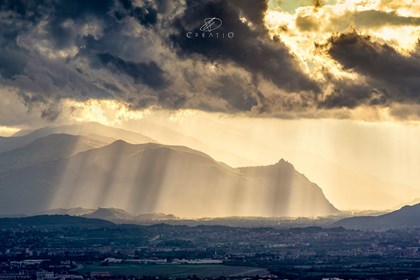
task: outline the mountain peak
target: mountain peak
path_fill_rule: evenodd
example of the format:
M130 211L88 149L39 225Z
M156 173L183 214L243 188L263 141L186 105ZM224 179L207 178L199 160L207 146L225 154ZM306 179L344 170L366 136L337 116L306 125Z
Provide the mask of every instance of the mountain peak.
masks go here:
M286 160L282 158L276 163L279 165L289 165L293 166L291 163Z
M114 146L121 145L133 145L123 140L119 139L115 141L110 144L111 145L116 145Z
M90 213L83 215L83 217L94 218L104 219L107 220L113 219L120 220L127 220L131 219L134 215L122 209L116 208L107 208L99 207L99 208L91 213Z
M295 171L295 169L293 165L293 164L282 158L283 159L281 159L275 164L273 165L276 167L280 168L284 170Z

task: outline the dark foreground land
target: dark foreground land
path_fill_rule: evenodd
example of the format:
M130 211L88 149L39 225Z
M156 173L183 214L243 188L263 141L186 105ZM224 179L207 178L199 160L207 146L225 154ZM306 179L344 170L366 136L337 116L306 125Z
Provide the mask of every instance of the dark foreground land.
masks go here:
M130 225L116 225L106 221L66 216L39 216L22 219L0 219L0 279L119 279L157 277L161 279L172 278L220 278L241 279L247 277L258 279L319 279L337 277L344 279L420 279L420 229L394 230L379 232L369 232L336 228L313 227L284 229L280 228L246 228L222 226L185 226L160 224L148 226Z

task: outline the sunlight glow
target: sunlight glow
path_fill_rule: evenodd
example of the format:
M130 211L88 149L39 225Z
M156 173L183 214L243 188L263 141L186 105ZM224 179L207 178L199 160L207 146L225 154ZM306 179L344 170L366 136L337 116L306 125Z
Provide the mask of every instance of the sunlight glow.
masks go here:
M0 136L7 137L5 136L10 136L19 131L19 129L17 128L10 127L4 126L0 126Z
M151 109L147 109L142 111L130 110L126 104L113 100L106 100L93 99L83 102L75 101L71 100L67 100L63 102L63 106L66 107L68 112L69 112L70 118L78 122L98 122L107 125L115 125L127 120L138 120L143 118L150 113Z
M269 31L271 37L278 36L290 49L300 63L303 69L307 71L309 75L319 80L323 79L320 69L328 69L335 77L348 77L352 79L361 79L356 74L340 69L339 64L322 51L317 51L314 47L314 42L318 44L324 44L333 34L356 31L362 34L372 35L381 42L387 43L403 54L407 55L414 51L418 43L418 35L420 31L420 26L398 25L387 25L376 27L369 27L359 26L354 20L354 14L361 11L368 11L374 9L381 9L388 12L396 12L402 16L418 17L420 13L420 5L418 1L396 1L374 0L370 1L366 0L342 0L335 3L328 3L314 11L310 1L304 5L296 8L293 13L278 8L269 10L265 16L265 23L266 27ZM310 24L307 30L301 30L298 26L298 18L306 18Z

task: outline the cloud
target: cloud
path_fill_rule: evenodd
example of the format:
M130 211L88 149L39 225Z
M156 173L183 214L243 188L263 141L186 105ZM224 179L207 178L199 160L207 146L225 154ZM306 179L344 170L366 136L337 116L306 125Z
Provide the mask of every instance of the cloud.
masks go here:
M317 11L321 6L322 8L323 2L322 0L321 0L312 0L314 6L314 10Z
M133 78L135 83L143 83L155 89L165 88L168 82L166 80L164 76L164 72L162 70L155 62L143 63L136 63L124 60L114 55L107 53L98 53L97 57L102 67L105 67L111 71L121 72Z
M301 13L297 15L295 23L297 27L300 31L315 31L320 29L320 23L318 19L311 14L305 14Z
M228 75L219 77L218 84L213 87L209 88L209 91L217 93L221 97L219 98L225 99L230 106L230 111L249 111L258 104L257 97L250 92L250 88L247 84L247 81L245 80L238 79L238 77L233 75Z
M91 99L114 99L129 103L133 103L133 107L154 105L159 95L170 83L159 63L152 59L123 53L125 43L139 54L149 44L151 49L156 47L148 41L149 37L139 41L132 33L139 27L150 28L157 23L157 11L161 6L147 2L116 1L112 0L76 1L71 2L58 0L33 2L23 1L3 1L0 5L0 20L5 29L0 30L0 45L2 50L0 56L0 81L3 87L11 87L15 88L24 104L29 108L40 106L47 107L40 115L48 120L55 120L60 111L57 109L62 99L86 100Z
M390 111L391 111L391 114L399 119L403 120L407 120L416 119L420 117L420 105L419 105L397 104L399 105L397 105L393 106Z
M310 7L302 7L297 10L295 23L297 28L301 31L306 32L310 31L325 32L343 32L351 28L359 30L374 30L386 27L399 27L420 26L420 17L416 16L403 16L394 11L387 11L370 9L368 10L353 10L347 9L335 11L335 6L330 5L317 8L315 13Z
M277 87L291 91L320 91L317 83L309 78L299 67L298 63L279 37L270 38L266 29L262 23L264 14L267 8L265 1L258 1L258 5L248 5L247 1L234 1L220 0L204 1L188 0L185 12L174 24L179 33L170 36L180 56L187 57L195 55L210 61L225 62L232 62L252 73L258 78L266 79L272 81ZM234 38L215 39L209 38L197 37L190 38L186 37L187 32L199 32L200 27L203 23L203 19L215 16L223 20L223 24L218 31L222 33L234 32Z
M308 6L296 8L295 15L291 15L280 33L268 29L266 18L269 9L267 1L241 0L155 0L97 0L87 1L43 0L37 1L5 0L0 2L0 23L3 27L0 31L0 84L2 89L12 89L23 105L47 121L59 121L64 111L62 102L70 100L85 102L89 100L114 100L133 110L140 110L153 107L173 110L184 109L195 109L235 114L244 112L250 115L284 117L300 115L316 116L316 110L335 110L339 108L356 108L360 105L386 107L396 102L407 103L412 102L419 103L417 91L419 84L417 77L419 61L416 51L404 56L387 41L354 33L342 33L350 17L357 27L377 29L383 26L418 26L418 17L391 11L374 10L334 12L333 6L319 1L307 1ZM209 38L207 32L203 38L200 30L205 18L219 17L223 24L214 32L225 38ZM340 65L340 73L331 68L332 61ZM186 38L186 32L193 32L194 38ZM331 36L326 45L319 42ZM332 31L342 34L330 36ZM233 38L226 37L232 31ZM322 55L316 54L320 47ZM347 73L355 77L349 79Z
M411 17L398 15L396 12L388 12L377 10L366 10L362 11L356 12L352 15L354 20L355 25L358 27L369 28L373 28L392 25L397 26L405 25L403 26L412 25L416 26L420 25L420 17Z
M60 0L50 2L46 0L28 4L24 1L2 1L0 19L7 29L3 29L0 40L2 48L0 72L2 85L15 88L24 104L29 108L43 106L41 116L48 120L55 120L60 112L60 100L69 99L83 101L91 99L111 99L123 102L133 109L141 109L153 106L171 109L192 108L210 111L233 112L248 112L255 111L254 107L263 106L265 111L270 109L263 102L265 93L257 89L261 81L268 81L283 92L320 92L319 84L302 71L297 60L278 37L270 37L263 21L268 5L265 1L228 1L224 0L202 1L137 1L119 0L71 2ZM188 40L183 33L188 29L195 30L201 26L204 18L213 12L223 19L222 31L236 33L233 39Z
M385 99L392 102L415 103L420 103L420 94L419 96L420 82L419 78L420 70L420 57L418 53L414 52L409 55L404 55L385 43L379 43L369 36L353 32L330 37L328 53L331 57L340 63L345 70L349 71L353 71L364 76L373 90L366 94L366 91L360 90L358 100L363 101L379 93L379 99ZM349 97L354 97L354 94ZM345 98L348 96L341 96Z

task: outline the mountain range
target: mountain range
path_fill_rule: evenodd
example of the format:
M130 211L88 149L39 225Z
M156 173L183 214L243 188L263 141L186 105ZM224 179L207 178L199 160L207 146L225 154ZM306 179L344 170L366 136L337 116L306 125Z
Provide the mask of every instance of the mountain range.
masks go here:
M233 168L212 158L205 153L182 146L164 145L142 134L90 123L89 124L46 128L11 137L15 142L2 138L0 142L0 193L0 213L4 215L37 213L56 208L71 208L80 206L85 208L112 207L123 209L136 215L161 212L170 213L183 217L226 216L298 216L313 217L339 214L339 212L325 197L320 187L295 170L292 164L282 159L274 165L242 168Z
M420 228L420 203L412 206L405 206L398 210L385 214L377 216L373 216L357 217L346 218L334 223L333 226L341 226L348 229L369 230L382 230L397 229L416 228Z
M155 213L151 213L145 214L135 215L124 210L116 208L108 208L88 209L80 207L73 208L65 209L66 208L52 209L41 213L38 215L63 215L76 216L93 219L100 219L112 222L118 224L138 224L174 221L179 220L179 218L171 214Z
M98 228L111 227L115 225L111 222L100 219L88 219L83 217L79 217L66 215L39 215L37 216L26 217L12 218L0 218L0 228L5 229L14 228L12 229L21 228L50 227L54 228L61 227L70 228L68 227L87 228Z
M132 143L156 143L157 141L145 135L127 130L106 126L98 123L88 122L86 123L69 125L45 127L31 131L22 131L18 132L11 137L0 137L0 153L22 147L31 143L35 140L53 134L68 134L76 136L84 136L90 139L104 143L110 143L119 139Z
M50 210L37 214L43 217L51 216L53 221L55 216L75 216L89 219L110 221L115 224L131 224L148 225L164 223L174 225L185 225L189 226L210 225L244 227L265 227L288 228L311 227L315 226L322 227L343 227L347 229L370 231L376 231L410 229L420 228L420 221L418 217L420 213L420 204L410 206L405 206L400 209L380 215L372 216L363 216L363 213L355 217L348 218L344 218L340 215L336 216L322 217L316 219L308 218L264 217L247 217L243 216L239 217L205 218L193 219L183 219L170 214L155 213L136 215L121 209L111 208L86 209L81 207L66 209L63 208Z

